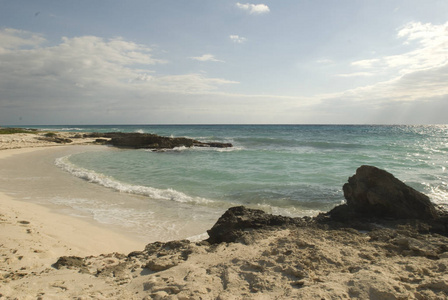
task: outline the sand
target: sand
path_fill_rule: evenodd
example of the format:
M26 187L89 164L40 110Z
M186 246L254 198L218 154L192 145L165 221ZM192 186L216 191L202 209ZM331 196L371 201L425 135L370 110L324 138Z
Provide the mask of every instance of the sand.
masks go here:
M124 233L98 225L91 221L62 214L51 208L27 201L23 194L12 194L0 189L0 298L9 299L448 299L448 238L434 234L421 235L410 227L384 228L371 232L361 232L350 228L334 229L316 226L271 228L272 230L248 230L244 236L236 242L214 245L184 241L148 244ZM5 162L13 156L37 154L41 151L52 151L52 147L42 148L26 148L0 151L0 161ZM25 141L16 143L11 148L37 146L35 142L27 142L28 137L19 136ZM64 261L57 263L60 257L68 257ZM54 145L38 143L39 147ZM12 141L20 137L7 137ZM66 184L79 184L72 180ZM5 175L0 180L8 180Z
M67 144L53 142L49 141L46 137L44 132L38 132L36 133L29 133L7 134L0 134L0 150L11 149L35 148L38 147L59 146L63 146ZM95 140L95 138L81 138L83 133L74 134L67 132L58 132L57 137L71 140L70 145L83 145L92 144Z

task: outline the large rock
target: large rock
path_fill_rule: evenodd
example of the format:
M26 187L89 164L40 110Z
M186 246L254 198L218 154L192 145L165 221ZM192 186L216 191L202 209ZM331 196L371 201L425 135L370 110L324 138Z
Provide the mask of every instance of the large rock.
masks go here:
M230 208L222 215L211 229L207 231L209 238L207 241L212 244L224 242L234 242L244 235L245 231L252 229L264 229L273 226L278 226L296 224L304 224L305 220L298 218L293 218L268 214L261 210L255 209L250 209L243 206L239 206Z
M344 196L347 201L347 210L352 214L360 214L364 216L380 218L411 219L432 220L438 217L437 210L428 197L403 183L388 172L372 166L364 165L357 169L356 174L349 178L348 182L343 186ZM335 216L344 209L338 208L333 212Z
M183 137L165 137L154 134L136 133L92 133L84 136L89 137L99 138L103 137L110 138L109 144L116 147L135 148L142 148L159 150L160 149L172 149L178 147L210 147L225 148L232 147L232 144L228 143L210 142L212 143L201 142L196 140Z

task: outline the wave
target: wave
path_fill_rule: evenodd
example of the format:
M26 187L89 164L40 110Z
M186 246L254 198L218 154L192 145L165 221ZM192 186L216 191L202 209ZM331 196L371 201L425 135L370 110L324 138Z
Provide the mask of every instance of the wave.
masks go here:
M430 199L437 205L439 205L445 208L446 209L448 209L448 205L447 201L448 197L448 186L446 183L442 183L445 185L441 185L430 187L430 188L429 192L427 194Z
M209 147L198 147L192 146L194 147L179 146L181 147L176 147L172 149L162 149L158 150L150 149L144 150L148 152L167 153L172 153L190 151L208 151L223 152L227 152L240 151L246 149L243 147L231 147L227 148Z
M272 147L291 147L289 148L303 147L319 149L353 149L362 148L366 146L362 144L352 143L339 142L323 141L300 141L288 139L278 138L256 137L251 137L249 138L239 138L235 139L236 142L245 145L245 144L251 147L263 147L267 146Z
M86 129L85 128L71 127L65 127L61 128L40 128L40 130L45 131L86 131Z
M114 190L120 192L138 195L146 196L150 198L164 200L177 201L175 202L198 204L207 204L215 201L199 197L192 197L173 189L160 189L149 187L129 184L121 182L109 176L90 170L76 166L69 161L70 155L55 159L55 165L66 171L74 176L85 180Z

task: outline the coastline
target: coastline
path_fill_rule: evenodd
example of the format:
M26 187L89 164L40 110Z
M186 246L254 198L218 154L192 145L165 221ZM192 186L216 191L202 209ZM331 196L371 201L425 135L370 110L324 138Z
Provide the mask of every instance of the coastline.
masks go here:
M28 190L22 194L11 195L2 191L0 195L1 256L0 265L0 297L7 299L223 299L288 299L292 298L319 299L448 299L448 238L435 234L422 234L407 225L363 231L344 226L323 225L315 224L275 226L258 229L248 228L243 230L244 235L234 241L215 244L180 241L148 244L133 238L84 220L60 214L51 208L13 198L27 197ZM0 151L0 158L2 162L12 161L15 155L31 158L53 151L72 151L71 145L66 147L28 148ZM72 178L68 173L66 185L89 184ZM2 180L7 180L9 174L2 174ZM26 169L32 179L33 169ZM63 262L59 261L60 257L69 257ZM39 164L45 164L45 160L38 160ZM53 181L47 178L48 186Z

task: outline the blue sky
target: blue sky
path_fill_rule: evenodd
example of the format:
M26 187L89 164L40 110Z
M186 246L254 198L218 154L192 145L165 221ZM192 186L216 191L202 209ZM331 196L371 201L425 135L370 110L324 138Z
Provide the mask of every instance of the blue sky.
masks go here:
M342 0L285 0L253 2L194 0L113 0L79 1L1 0L0 5L0 125L65 124L140 124L258 123L379 124L448 124L448 1Z

